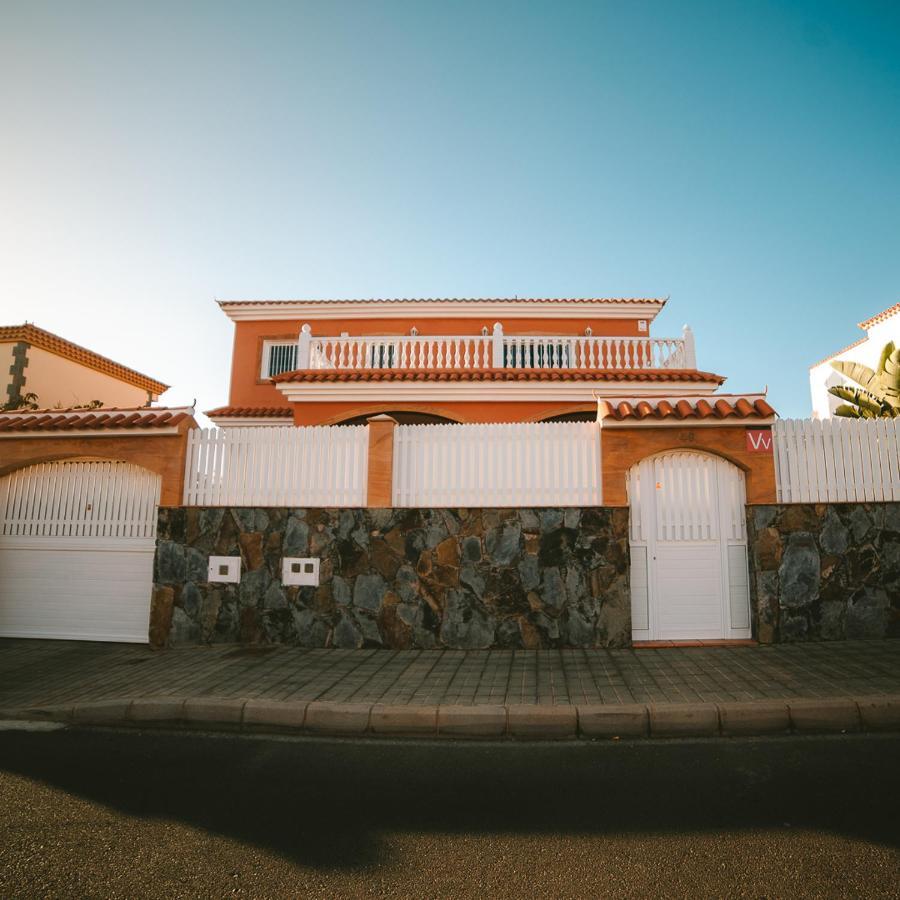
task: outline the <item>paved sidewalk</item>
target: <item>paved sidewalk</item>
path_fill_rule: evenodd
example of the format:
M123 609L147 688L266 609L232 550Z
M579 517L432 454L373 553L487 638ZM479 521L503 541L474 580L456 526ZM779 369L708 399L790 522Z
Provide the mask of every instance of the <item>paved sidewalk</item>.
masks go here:
M152 651L142 646L73 642L0 640L0 708L11 709L142 698L194 698L410 706L536 705L549 706L710 703L900 695L900 641L864 641L748 647L704 647L627 650L470 651L310 650L286 646L248 647L224 645Z

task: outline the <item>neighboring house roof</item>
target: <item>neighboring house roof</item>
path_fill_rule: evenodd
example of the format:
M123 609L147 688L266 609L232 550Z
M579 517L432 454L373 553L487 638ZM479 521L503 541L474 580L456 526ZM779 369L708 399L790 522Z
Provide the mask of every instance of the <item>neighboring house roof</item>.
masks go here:
M862 322L858 323L858 327L864 330L868 330L875 325L880 323L896 315L900 314L900 303L897 303L872 317Z
M193 416L193 408L141 407L143 408L52 409L6 412L0 412L0 432L66 431L71 430L139 429L148 430L173 427Z
M290 408L280 407L255 407L223 406L204 412L208 417L259 418L277 418L292 419L293 413Z
M638 400L630 401L598 400L598 418L603 419L609 418L616 421L631 420L656 420L670 419L719 420L731 418L744 419L770 419L776 415L775 411L761 395L713 395L707 398L685 398Z
M29 323L16 326L0 326L0 342L24 342L90 368L156 395L163 393L170 386L112 360Z
M519 369L444 370L438 369L424 370L370 369L366 370L298 370L280 374L270 380L275 383L294 382L318 383L331 382L467 382L549 382L570 381L599 382L616 381L639 382L705 382L717 384L725 383L725 377L712 373L684 369L633 370Z

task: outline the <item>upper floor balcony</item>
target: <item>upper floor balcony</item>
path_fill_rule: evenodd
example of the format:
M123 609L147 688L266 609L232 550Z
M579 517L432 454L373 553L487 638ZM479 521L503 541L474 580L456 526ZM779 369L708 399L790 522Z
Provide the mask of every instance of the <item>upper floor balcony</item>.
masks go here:
M413 328L412 334L399 336L367 335L363 336L315 337L309 325L303 325L298 341L289 343L273 341L264 343L261 377L269 378L291 370L322 370L355 371L378 369L413 370L456 370L507 369L528 370L555 369L591 371L695 370L696 362L693 333L686 325L680 338L595 336L587 329L585 335L507 335L498 322L490 333L485 328L480 335L418 335Z

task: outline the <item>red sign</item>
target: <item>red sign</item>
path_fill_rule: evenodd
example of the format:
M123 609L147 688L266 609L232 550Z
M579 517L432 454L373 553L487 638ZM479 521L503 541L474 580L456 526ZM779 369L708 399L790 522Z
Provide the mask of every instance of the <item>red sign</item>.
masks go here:
M756 453L773 453L773 437L771 429L747 429L746 434L746 451Z

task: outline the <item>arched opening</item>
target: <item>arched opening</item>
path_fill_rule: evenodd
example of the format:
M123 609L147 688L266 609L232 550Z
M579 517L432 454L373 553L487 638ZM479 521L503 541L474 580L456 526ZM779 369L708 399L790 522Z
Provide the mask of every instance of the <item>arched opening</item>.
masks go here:
M540 420L542 422L553 423L576 422L597 422L597 415L596 408L592 410L578 411L560 414L548 417Z
M382 412L370 412L333 423L339 425L364 425L370 417L381 414L392 417L400 424L404 425L421 424L456 424L455 420L448 417L424 412L396 410L386 410Z
M632 629L633 640L692 640L745 639L751 636L745 505L744 471L720 456L689 450L672 450L646 458L629 469L627 483L630 514Z

